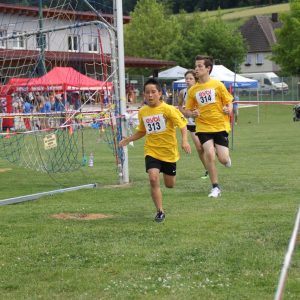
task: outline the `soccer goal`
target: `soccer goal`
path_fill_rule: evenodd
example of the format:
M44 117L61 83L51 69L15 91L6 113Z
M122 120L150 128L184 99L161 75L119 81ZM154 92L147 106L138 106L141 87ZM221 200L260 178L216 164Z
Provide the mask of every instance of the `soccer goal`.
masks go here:
M128 182L127 152L118 147L118 143L127 130L123 118L125 105L124 66L122 59L123 39L117 36L124 33L118 28L122 14L121 7L116 6L118 1L112 1L111 14L101 14L87 0L83 1L47 1L48 7L44 7L41 0L38 7L28 7L0 4L0 78L1 82L0 91L1 102L0 121L0 173L4 182L13 176L19 188L12 188L7 185L2 192L1 198L23 195L22 186L27 194L59 188L60 192L71 187L93 187L97 184L119 184ZM79 8L86 9L79 12Z

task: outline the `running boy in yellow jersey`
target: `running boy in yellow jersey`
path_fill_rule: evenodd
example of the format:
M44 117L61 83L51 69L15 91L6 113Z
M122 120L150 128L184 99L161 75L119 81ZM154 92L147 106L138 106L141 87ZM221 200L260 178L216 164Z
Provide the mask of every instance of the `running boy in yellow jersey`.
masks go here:
M138 115L139 123L136 133L121 140L119 144L120 147L126 146L130 142L137 140L145 136L144 152L146 169L149 179L151 191L151 196L157 210L155 221L160 222L164 221L165 217L162 202L162 195L160 187L160 172L163 172L164 183L167 188L173 188L175 184L176 174L176 163L179 159L179 155L176 134L176 127L180 128L182 139L181 146L184 151L190 155L191 149L189 145L185 118L176 108L161 101L162 90L158 82L154 79L149 79L144 85L144 97L147 104L140 108Z
M227 167L231 167L231 160L229 154L228 132L230 131L230 126L229 117L232 112L232 96L221 81L209 78L213 67L213 61L211 57L198 55L195 60L195 70L198 82L189 89L186 107L187 115L191 117L195 117L196 127L196 133L200 141L204 151L204 155L205 165L208 171L212 185L212 189L208 196L215 198L221 196L221 190L218 181L218 176L215 162L216 154L220 162Z

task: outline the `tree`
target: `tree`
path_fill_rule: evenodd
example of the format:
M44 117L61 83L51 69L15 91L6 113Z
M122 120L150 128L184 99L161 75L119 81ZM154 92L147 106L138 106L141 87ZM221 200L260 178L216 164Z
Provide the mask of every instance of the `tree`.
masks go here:
M131 11L132 12L133 11L136 4L137 0L123 0L123 11L124 15L129 15Z
M215 1L207 0L157 0L158 2L168 6L171 10L175 14L179 13L179 11L184 10L188 12L214 10L221 6L222 9L227 8L231 8L256 5L274 4L288 2L288 0L219 0ZM49 7L60 6L63 2L65 7L69 5L76 10L81 10L86 11L90 9L84 4L82 0L43 0L43 7ZM90 4L94 6L94 8L103 13L112 13L113 11L112 7L114 2L111 0L89 0ZM139 0L123 0L123 14L128 15L133 11L136 4ZM38 0L2 0L1 3L15 4L19 4L33 6L38 6Z
M285 13L280 16L281 21L283 22L283 26L279 29L276 29L275 32L277 39L277 44L274 44L272 50L272 59L281 67L282 71L285 75L300 75L300 5L299 0L290 0L290 13Z
M165 6L155 0L140 0L135 7L134 11L131 14L131 22L125 26L124 35L125 33L125 51L126 55L143 57L147 58L162 59L166 58L172 44L176 38L178 31L178 26L170 17L167 13Z
M191 18L187 18L182 15L177 20L181 26L180 41L176 45L172 47L171 52L168 57L169 59L176 60L178 64L189 68L194 67L194 59L196 55L201 54L211 55L215 60L215 64L222 64L231 69L238 71L238 67L243 60L246 54L246 47L241 36L240 32L223 21L219 17L211 19L205 18L205 13L201 14L197 14Z

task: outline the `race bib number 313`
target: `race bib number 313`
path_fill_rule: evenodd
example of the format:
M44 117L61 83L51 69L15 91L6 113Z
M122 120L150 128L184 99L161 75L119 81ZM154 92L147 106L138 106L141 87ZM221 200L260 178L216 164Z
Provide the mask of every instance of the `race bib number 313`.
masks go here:
M215 96L215 89L206 89L208 90L203 90L196 93L196 98L199 105L204 105L217 102L216 101Z
M165 131L166 129L166 123L162 113L157 115L143 117L143 121L146 129L147 134L151 134Z

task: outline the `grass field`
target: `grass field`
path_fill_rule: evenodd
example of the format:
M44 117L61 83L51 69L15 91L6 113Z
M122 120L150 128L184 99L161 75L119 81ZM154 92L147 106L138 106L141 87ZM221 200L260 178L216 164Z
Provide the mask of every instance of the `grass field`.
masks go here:
M129 147L129 153L131 186L126 188L110 186L118 181L111 151L103 144L99 144L95 150L95 165L93 170L82 171L82 175L64 177L65 183L69 177L71 186L96 177L100 183L99 188L59 194L16 205L0 206L0 299L145 299L233 299L266 300L274 298L280 272L300 202L300 170L299 166L300 146L300 122L292 122L292 107L285 105L260 105L258 122L258 107L240 109L239 124L234 127L232 156L233 166L230 170L218 164L221 185L223 193L220 199L209 199L207 195L210 189L209 181L199 179L203 171L195 152L190 156L183 154L179 164L176 189L163 189L166 220L163 224L153 223L154 207L151 201L143 157L143 141L135 142L134 147ZM48 178L0 161L0 169L12 169L0 173L1 198L53 189L55 184ZM300 299L300 250L298 242L289 271L284 299ZM93 220L60 220L50 217L54 214L68 212L82 214L89 213L111 214L112 218Z

